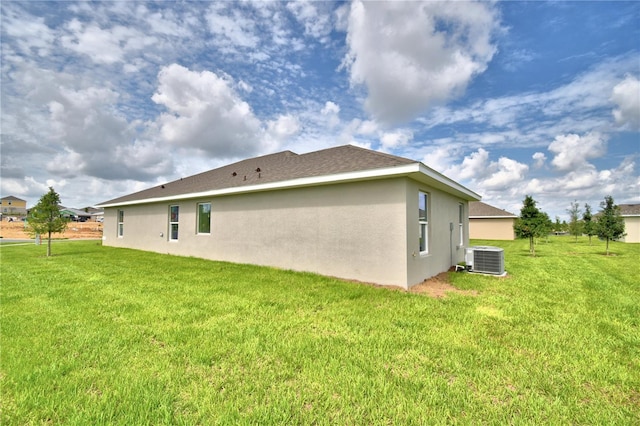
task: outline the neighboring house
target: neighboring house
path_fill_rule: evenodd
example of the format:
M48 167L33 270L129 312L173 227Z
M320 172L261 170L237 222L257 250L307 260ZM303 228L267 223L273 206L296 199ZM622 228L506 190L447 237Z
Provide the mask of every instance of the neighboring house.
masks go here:
M625 228L626 236L622 238L622 241L630 243L640 243L640 204L620 204L619 206L621 215L625 222Z
M464 259L464 247L468 246L468 202L481 199L479 195L417 161L352 146L341 146L300 155L287 151L246 160L101 203L98 207L104 208L103 245L133 248L164 253L314 272L324 275L407 288L448 269Z
M92 218L91 220L95 222L103 222L104 218L104 211L103 209L89 208L89 214L90 212Z
M480 201L474 201L469 203L469 216L470 238L475 239L502 240L515 240L514 224L518 216Z
M1 200L0 211L3 216L26 216L27 212L26 205L26 201L13 196L2 197Z
M84 210L72 208L68 208L63 206L59 206L60 212L61 215L74 221L79 221L83 222L87 221L91 218L91 214Z

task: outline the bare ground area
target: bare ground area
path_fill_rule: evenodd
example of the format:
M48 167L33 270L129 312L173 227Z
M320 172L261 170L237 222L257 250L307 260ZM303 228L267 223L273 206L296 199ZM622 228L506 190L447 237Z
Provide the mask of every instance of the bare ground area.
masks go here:
M454 293L472 296L477 296L478 292L474 290L462 290L455 287L450 283L448 272L443 272L435 276L425 280L422 283L415 285L408 290L409 293L416 293L435 298L443 298L447 296L447 293ZM383 285L354 281L362 284L385 288L396 291L405 291L398 287L389 285Z
M431 297L438 298L444 298L449 292L454 293L475 296L479 293L474 290L462 290L457 288L450 284L448 276L448 272L443 272L426 280L419 284L412 287L408 292L417 293L422 293Z
M67 229L64 233L56 233L52 234L52 238L59 239L102 239L103 224L96 222L69 222ZM29 233L23 221L9 222L5 220L0 221L0 238L7 239L25 239L34 238Z

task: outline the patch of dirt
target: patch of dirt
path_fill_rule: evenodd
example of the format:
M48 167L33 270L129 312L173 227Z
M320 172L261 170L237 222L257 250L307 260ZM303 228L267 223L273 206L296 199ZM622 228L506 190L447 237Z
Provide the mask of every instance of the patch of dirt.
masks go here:
M103 224L98 222L70 222L67 226L65 233L56 233L52 234L52 238L59 239L102 239ZM3 219L0 223L0 238L7 239L30 239L34 238L27 232L24 222L21 221L9 222ZM44 235L43 240L47 237Z
M415 293L421 293L434 298L444 298L448 292L474 296L478 296L478 292L474 290L462 290L455 287L449 281L449 272L443 272L426 280L421 283L410 288L408 292Z

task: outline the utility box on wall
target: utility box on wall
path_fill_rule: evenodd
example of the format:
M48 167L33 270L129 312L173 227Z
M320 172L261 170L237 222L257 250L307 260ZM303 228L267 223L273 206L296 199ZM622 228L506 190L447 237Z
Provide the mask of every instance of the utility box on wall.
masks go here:
M474 246L466 249L465 256L465 261L468 267L471 272L484 273L488 274L501 275L505 275L504 264L504 251L501 247L483 246Z

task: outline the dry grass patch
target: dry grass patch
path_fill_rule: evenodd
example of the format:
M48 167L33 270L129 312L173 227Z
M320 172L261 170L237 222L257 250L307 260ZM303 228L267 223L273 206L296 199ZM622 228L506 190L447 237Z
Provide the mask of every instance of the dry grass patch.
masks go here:
M457 288L450 283L449 272L443 272L428 279L419 284L412 287L408 292L424 294L434 298L441 298L446 297L448 293L454 293L472 296L477 296L478 292L475 290L462 290Z

